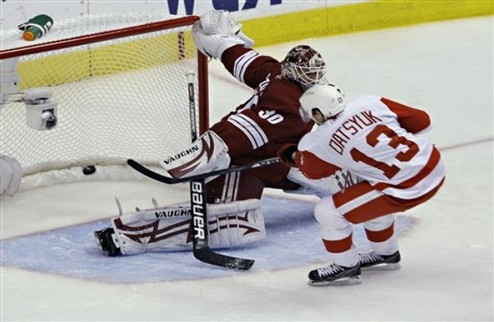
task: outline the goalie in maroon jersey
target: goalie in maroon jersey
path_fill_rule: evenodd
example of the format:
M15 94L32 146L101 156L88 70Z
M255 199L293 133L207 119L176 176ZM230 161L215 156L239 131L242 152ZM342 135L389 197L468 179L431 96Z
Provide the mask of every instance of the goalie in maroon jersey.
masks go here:
M304 123L299 113L299 99L306 89L318 83L325 82L326 64L321 55L314 49L305 45L293 47L281 62L272 57L263 55L252 49L253 41L242 33L239 27L227 11L210 11L192 26L195 45L204 54L221 61L226 69L240 82L252 88L254 92L251 98L224 117L190 145L161 161L161 165L174 177L188 176L243 164L276 156L279 149L286 144L295 144L313 128L314 122ZM323 195L330 194L344 185L335 178L346 178L347 182L354 179L347 174L316 181L305 178L300 172L281 163L241 172L234 172L211 179L206 185L209 217L216 221L214 227L209 226L211 247L226 247L265 238L265 230L260 205L260 198L265 187ZM112 255L138 253L152 249L181 249L190 247L191 243L187 238L187 224L172 223L167 217L157 224L155 208L147 214L122 216L112 220L112 228L95 232L101 249ZM234 231L221 231L221 227L239 227L238 223L220 224L225 217L243 221L241 227ZM181 233L172 234L169 226L181 226ZM158 225L154 232L149 227L153 225ZM156 231L162 232L158 237Z

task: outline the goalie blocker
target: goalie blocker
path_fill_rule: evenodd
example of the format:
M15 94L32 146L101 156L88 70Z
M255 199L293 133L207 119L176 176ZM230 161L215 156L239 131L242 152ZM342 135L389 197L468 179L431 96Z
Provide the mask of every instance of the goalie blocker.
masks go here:
M123 214L119 204L120 216L111 220L111 226L94 233L100 250L111 256L124 255L133 255L150 251L175 251L192 250L191 209L189 204L164 207L137 211ZM209 243L211 248L229 248L254 242L266 238L266 232L264 220L260 207L260 199L250 199L223 204L207 204L208 218Z

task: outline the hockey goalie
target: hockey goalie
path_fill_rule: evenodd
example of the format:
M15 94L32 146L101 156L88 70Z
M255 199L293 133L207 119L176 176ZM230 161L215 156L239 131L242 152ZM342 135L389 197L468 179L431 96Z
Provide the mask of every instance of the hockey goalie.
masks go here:
M180 178L227 168L234 165L244 165L255 161L276 157L278 149L287 144L297 144L300 139L313 128L313 121L306 123L301 119L299 99L305 90L316 84L325 82L326 64L321 55L310 46L302 45L292 48L282 61L259 53L250 47L255 43L241 32L240 27L227 11L217 10L206 13L192 27L195 45L203 54L220 61L233 78L253 89L252 97L223 118L188 146L170 156L164 156L160 164L172 177ZM313 194L320 196L331 194L357 179L346 173L319 180L308 180L297 168L290 168L281 162L240 172L233 172L210 178L206 182L206 194L210 248L224 248L247 244L266 238L266 232L260 201L264 188L272 188L290 192ZM147 251L168 250L182 250L191 248L191 227L190 205L158 208L123 214L111 220L111 226L94 233L100 248L110 256L135 254Z

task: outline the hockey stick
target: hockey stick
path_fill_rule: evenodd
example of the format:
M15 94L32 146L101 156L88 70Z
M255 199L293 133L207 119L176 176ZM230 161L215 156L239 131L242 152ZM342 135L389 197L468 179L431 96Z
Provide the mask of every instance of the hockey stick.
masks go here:
M244 270L250 269L254 263L254 260L248 259L238 258L220 254L213 252L209 246L208 239L208 224L206 202L206 187L204 178L190 181L190 196L192 217L193 235L193 253L196 259L209 264L220 266L231 269ZM198 138L196 116L195 105L194 82L194 73L187 73L189 104L189 113L191 129L191 138L193 143Z
M211 176L216 176L221 175L232 172L242 171L265 166L273 164L280 162L280 159L278 157L270 158L246 164L213 171L209 172L186 177L176 178L171 177L163 175L152 170L146 167L138 162L132 159L127 160L127 164L140 173L153 179L161 182L167 184L174 184L188 182L201 179L204 179Z

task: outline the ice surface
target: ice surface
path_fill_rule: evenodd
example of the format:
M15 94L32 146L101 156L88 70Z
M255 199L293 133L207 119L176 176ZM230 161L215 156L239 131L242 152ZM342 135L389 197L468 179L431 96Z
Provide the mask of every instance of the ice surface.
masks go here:
M1 321L185 321L198 320L221 321L332 321L405 321L493 321L493 305L493 24L493 17L481 17L302 41L320 50L329 64L329 78L343 88L349 98L362 94L377 94L428 110L432 118L434 128L430 135L442 152L448 168L448 177L441 191L429 202L406 213L399 221L407 231L400 235L402 267L399 271L364 273L359 286L314 288L306 285L307 272L325 263L322 246L318 249L318 231L310 212L312 200L282 202L287 196L270 190L262 202L267 212L272 208L268 229L273 232L265 242L239 251L259 260L249 272L234 272L208 267L192 258L192 254L147 254L124 259L97 257L90 232L117 212L112 198L119 197L125 207L150 205L151 196L161 203L186 196L186 191L171 192L155 182L91 183L87 182L24 191L12 198L0 199L2 251L1 282ZM217 62L211 62L211 117L215 120L250 96L246 88L233 82ZM257 49L281 59L297 42ZM113 268L122 281L115 281L110 273ZM71 247L75 239L81 244ZM79 268L76 260L79 255L81 260Z

